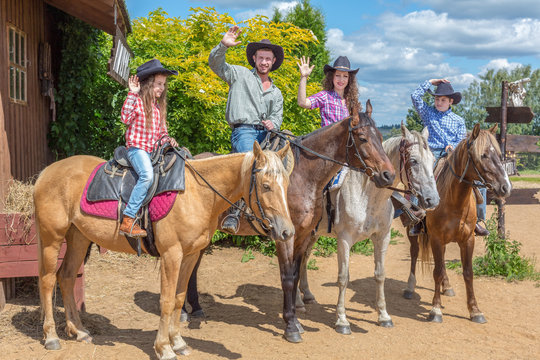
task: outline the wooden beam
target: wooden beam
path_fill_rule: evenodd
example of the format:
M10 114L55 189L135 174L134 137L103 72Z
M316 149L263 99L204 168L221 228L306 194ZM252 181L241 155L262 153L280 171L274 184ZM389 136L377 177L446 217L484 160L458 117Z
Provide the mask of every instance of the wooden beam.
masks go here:
M530 107L512 107L508 106L506 110L507 110L507 123L515 123L526 124L531 122L534 116L534 114ZM485 122L494 123L500 123L502 114L501 115L502 107L486 107L486 111L488 112L488 116L485 120Z
M5 121L3 109L3 102L2 95L0 92L0 214L3 210L5 197L7 194L8 187L10 182L12 178L11 171L11 166L10 153L8 141L7 136L5 129Z
M522 152L533 153L540 153L540 146L536 145L540 142L540 136L524 135L517 135L507 134L507 143L506 150L518 153Z

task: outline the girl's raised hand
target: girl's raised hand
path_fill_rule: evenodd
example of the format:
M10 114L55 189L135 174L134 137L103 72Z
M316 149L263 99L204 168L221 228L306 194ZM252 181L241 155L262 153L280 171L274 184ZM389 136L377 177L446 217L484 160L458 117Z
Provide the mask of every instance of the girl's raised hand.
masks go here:
M129 90L134 93L137 94L139 93L140 89L140 85L138 77L135 75L131 75L128 82L129 86Z
M299 63L297 62L301 75L301 77L305 77L307 78L311 73L315 65L309 66L310 59L308 56L307 61L305 57L306 56L302 56Z
M241 43L241 41L236 41L237 37L241 34L241 30L238 26L234 25L225 33L221 42L226 46L228 47L235 46Z

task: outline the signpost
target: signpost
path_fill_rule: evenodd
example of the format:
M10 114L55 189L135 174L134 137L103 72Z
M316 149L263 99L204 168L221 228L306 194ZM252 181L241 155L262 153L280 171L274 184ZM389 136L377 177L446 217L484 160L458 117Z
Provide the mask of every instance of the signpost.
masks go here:
M126 87L128 86L129 70L129 63L132 57L133 59L133 54L131 50L128 45L124 36L117 26L116 33L114 39L114 43L113 47L111 51L111 57L108 62L108 70L107 74L115 80L122 85Z

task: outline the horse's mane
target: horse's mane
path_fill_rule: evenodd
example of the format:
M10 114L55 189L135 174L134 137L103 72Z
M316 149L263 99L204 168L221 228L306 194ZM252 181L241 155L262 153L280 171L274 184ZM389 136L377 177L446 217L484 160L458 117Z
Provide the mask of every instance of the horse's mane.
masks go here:
M282 180L283 177L287 177L286 171L282 161L280 157L274 152L269 150L263 150L266 157L266 164L262 167L258 167L262 175L269 174L275 179ZM242 174L251 174L251 169L253 165L254 157L253 152L247 152L243 161L241 169Z
M450 165L459 177L462 174L456 172L456 168L462 168L467 160L467 144L473 133L469 133L467 137L458 144L453 152L449 155L442 168L437 178L437 188L442 199L443 194L451 196L452 182L455 178L450 168ZM481 156L485 148L492 145L496 151L497 155L501 156L501 151L499 145L494 136L489 130L481 130L478 136L472 143L471 153L474 161L477 163L481 162Z
M398 136L395 136L388 139L383 142L383 148L388 155L393 158L394 152L399 151L400 143L403 138L402 134ZM413 130L409 130L414 139L412 143L416 142L419 144L420 154L423 159L428 151L428 146L427 142L424 138L419 132Z

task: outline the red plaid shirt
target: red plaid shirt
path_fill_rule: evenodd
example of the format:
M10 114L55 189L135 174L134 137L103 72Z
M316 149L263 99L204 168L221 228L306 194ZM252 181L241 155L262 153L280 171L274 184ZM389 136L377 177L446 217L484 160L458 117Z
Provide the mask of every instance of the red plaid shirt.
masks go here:
M129 92L121 111L121 118L122 122L128 125L125 136L127 148L134 147L141 149L149 153L153 150L155 143L159 140L162 135L167 135L164 141L168 140L168 134L166 125L162 126L160 124L160 111L154 102L153 107L153 113L152 126L150 129L146 129L145 124L145 114L142 100L139 95L131 92Z

